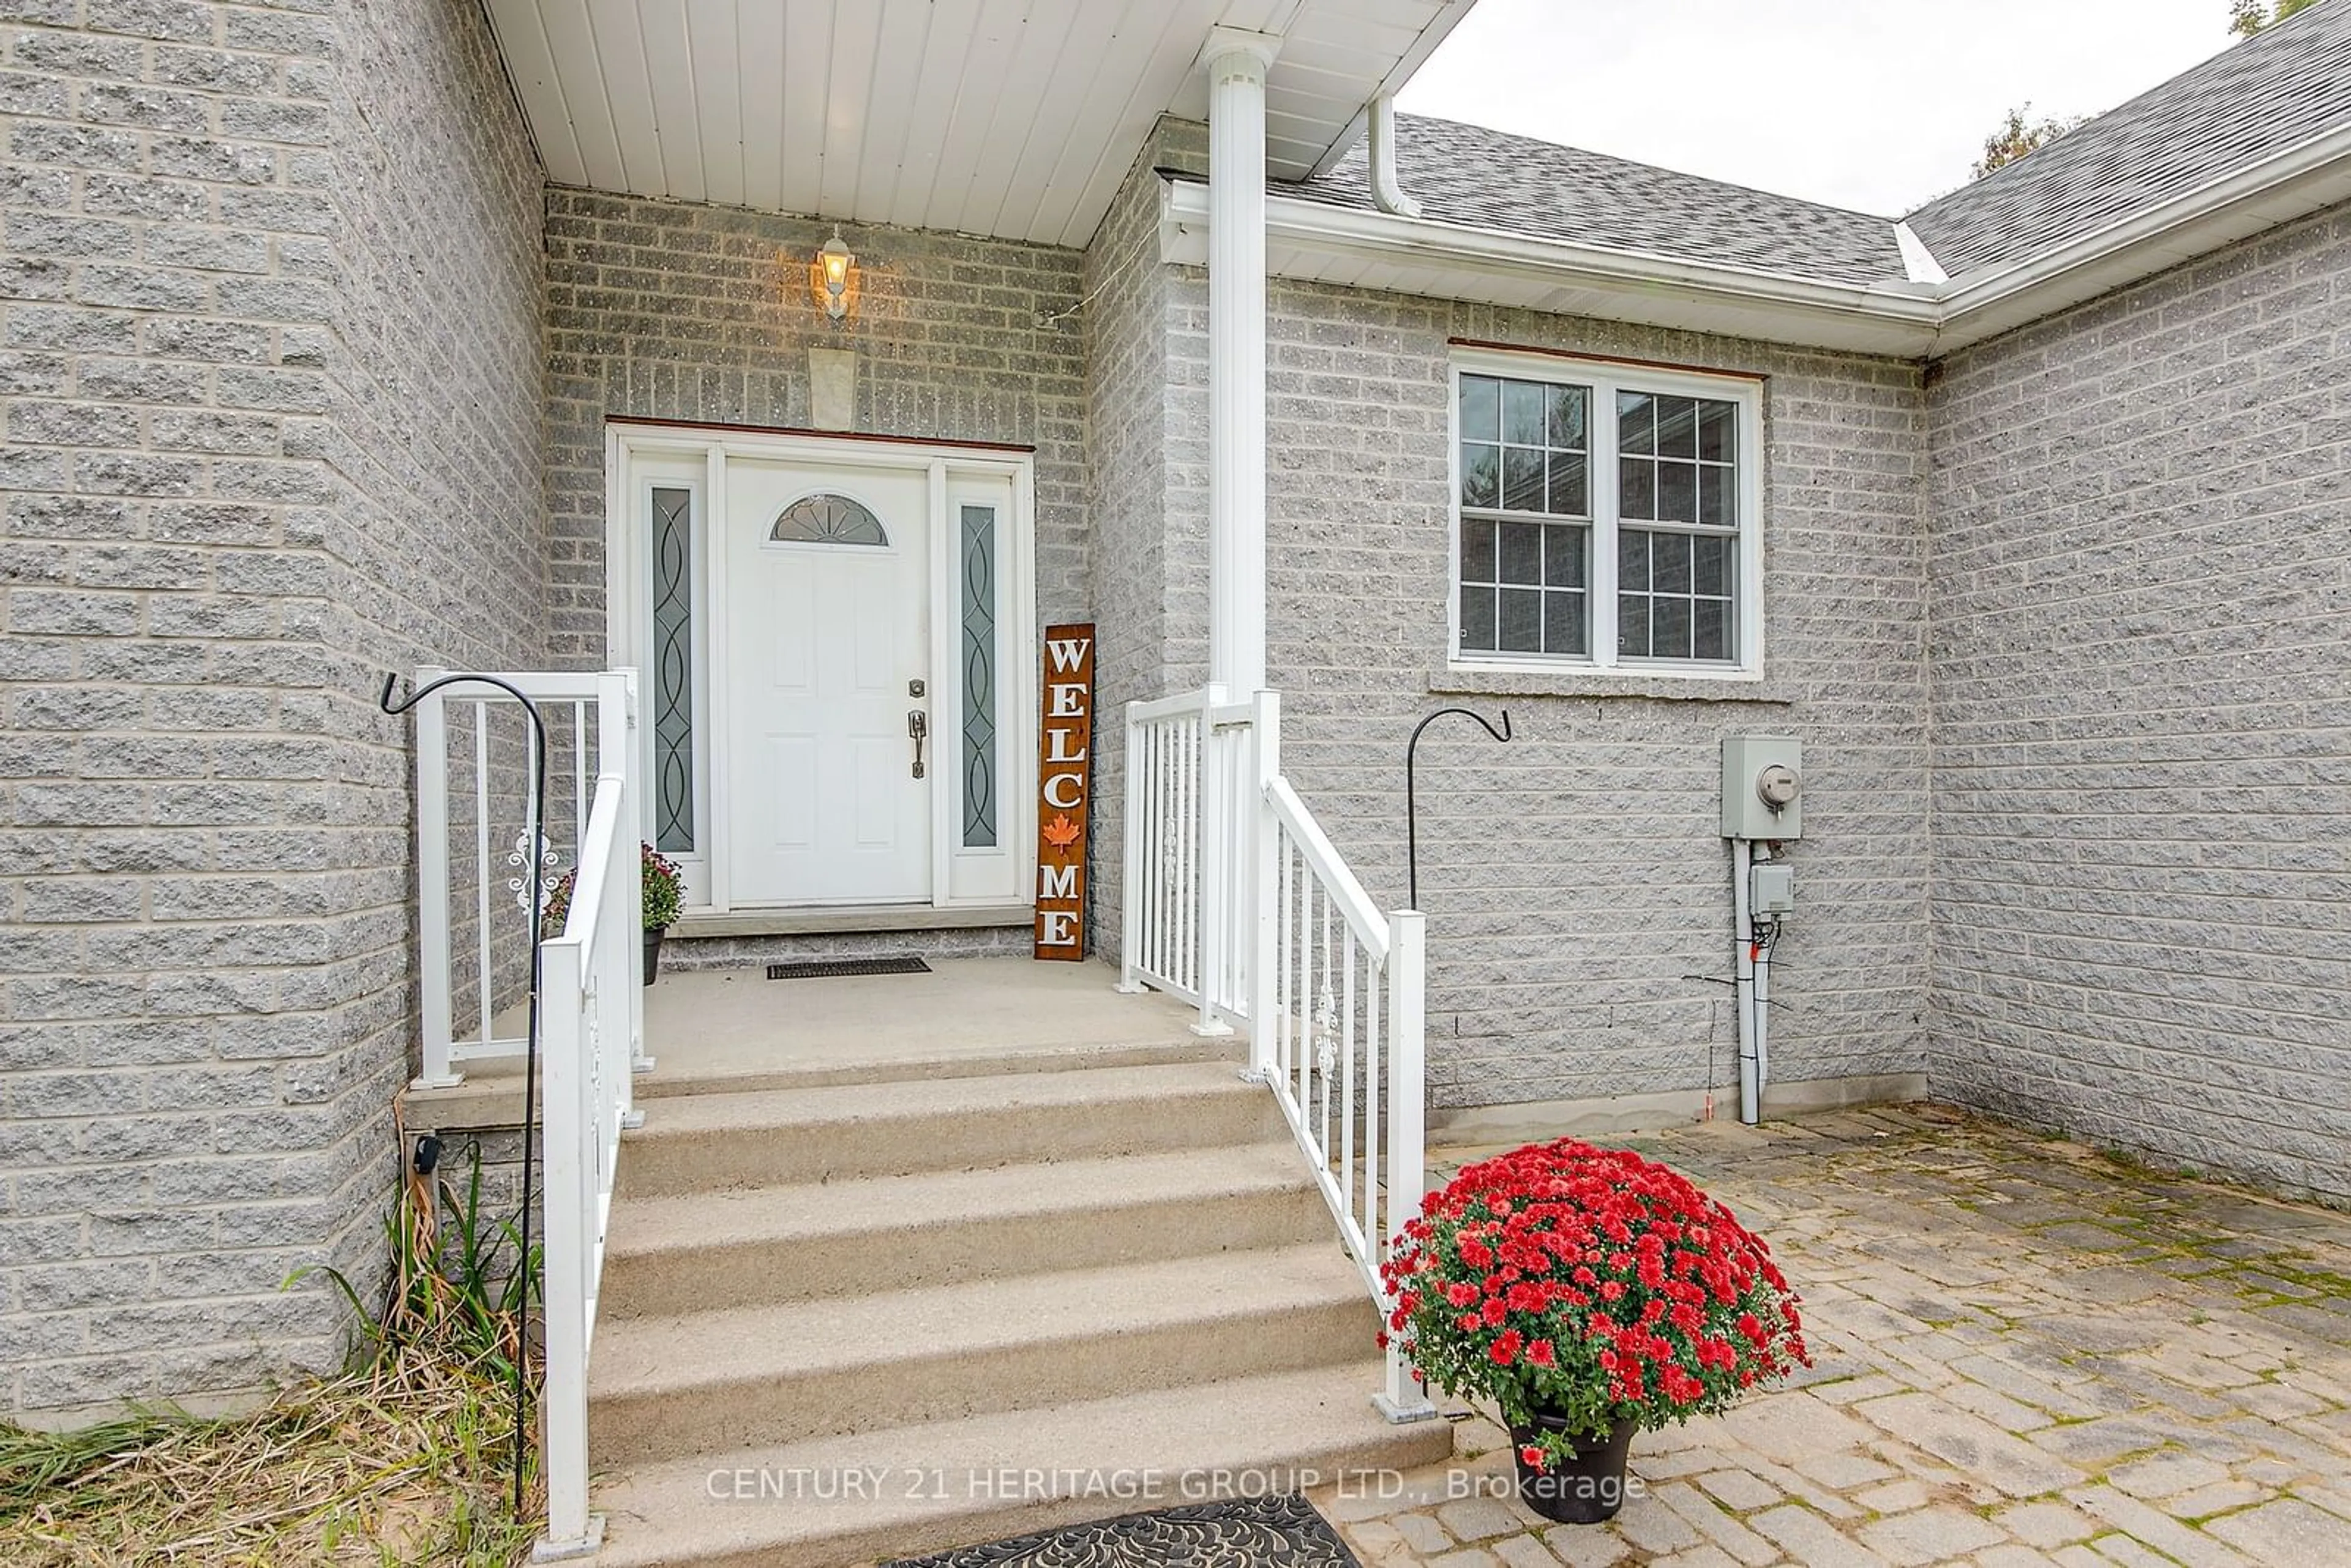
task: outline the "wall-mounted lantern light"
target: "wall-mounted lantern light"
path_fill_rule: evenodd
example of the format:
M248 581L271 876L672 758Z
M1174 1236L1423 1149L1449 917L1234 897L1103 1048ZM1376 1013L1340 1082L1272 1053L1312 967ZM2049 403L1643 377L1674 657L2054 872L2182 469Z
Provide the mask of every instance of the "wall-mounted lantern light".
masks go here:
M817 299L832 320L842 320L850 314L855 300L856 288L855 256L846 246L836 225L831 238L818 253L810 267L811 288Z

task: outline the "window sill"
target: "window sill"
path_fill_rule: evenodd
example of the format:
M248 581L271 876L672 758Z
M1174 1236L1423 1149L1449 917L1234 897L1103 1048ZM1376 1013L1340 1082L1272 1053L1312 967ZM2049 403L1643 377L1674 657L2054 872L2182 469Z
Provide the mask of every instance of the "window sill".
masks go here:
M1761 678L1724 674L1667 675L1582 669L1472 669L1447 667L1431 673L1426 688L1431 694L1506 696L1543 696L1731 703L1785 707L1794 706L1798 696L1785 684Z

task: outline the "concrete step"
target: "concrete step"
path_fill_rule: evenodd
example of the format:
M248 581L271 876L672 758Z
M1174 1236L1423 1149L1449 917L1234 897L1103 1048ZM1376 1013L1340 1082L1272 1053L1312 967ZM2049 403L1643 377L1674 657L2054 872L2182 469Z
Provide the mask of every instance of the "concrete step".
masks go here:
M1333 1222L1294 1145L1268 1143L1117 1157L644 1198L615 1205L608 1235L599 1321L677 1314L1168 1259L1215 1249L1250 1249L1320 1240L1331 1235Z
M773 1053L746 1063L730 1058L705 1063L681 1052L661 1061L660 1071L638 1078L634 1090L640 1102L679 1096L1044 1072L1186 1062L1220 1062L1239 1068L1234 1042L1227 1038L1203 1038L1177 1030L1162 1036L1147 1026L1132 1040L1078 1043L1039 1043L1003 1047L979 1054L968 1050L909 1047L846 1061L820 1056L806 1060L774 1061Z
M1442 1419L1390 1427L1369 1405L1382 1374L1375 1360L1352 1360L1164 1392L1123 1393L1092 1401L942 1420L850 1437L743 1449L622 1472L599 1485L595 1505L609 1520L600 1568L841 1568L1154 1508L1210 1500L1213 1492L1296 1490L1353 1473L1399 1470L1443 1460L1452 1450L1452 1427ZM843 1497L853 1475L860 1496Z
M643 1126L626 1135L615 1202L740 1187L785 1186L1253 1143L1286 1137L1279 1110L1262 1086L1243 1082L1230 1062L1175 1063L684 1096L647 1101Z
M1033 1274L862 1296L612 1321L598 1325L590 1373L590 1442L599 1467L633 1464L1135 1393L1360 1359L1372 1350L1378 1323L1361 1277L1335 1240L1050 1274Z

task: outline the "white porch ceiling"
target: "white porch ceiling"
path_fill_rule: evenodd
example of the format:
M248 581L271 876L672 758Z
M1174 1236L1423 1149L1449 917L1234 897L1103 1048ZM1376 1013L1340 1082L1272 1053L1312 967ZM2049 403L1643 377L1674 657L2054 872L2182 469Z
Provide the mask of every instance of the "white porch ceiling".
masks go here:
M1168 110L1205 119L1206 95L1195 62L1213 25L1280 35L1287 40L1268 80L1269 171L1296 179L1335 160L1360 132L1365 102L1401 85L1475 0L485 0L550 179L590 188L1073 246L1089 240L1158 114Z

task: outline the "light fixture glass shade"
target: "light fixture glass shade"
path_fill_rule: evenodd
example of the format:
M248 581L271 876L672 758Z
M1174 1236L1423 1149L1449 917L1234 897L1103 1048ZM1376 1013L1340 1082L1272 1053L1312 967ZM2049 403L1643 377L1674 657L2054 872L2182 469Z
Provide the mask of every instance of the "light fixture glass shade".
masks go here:
M831 238L817 255L817 269L820 283L822 300L828 315L834 319L843 319L848 311L850 276L855 257L844 244L837 226Z

